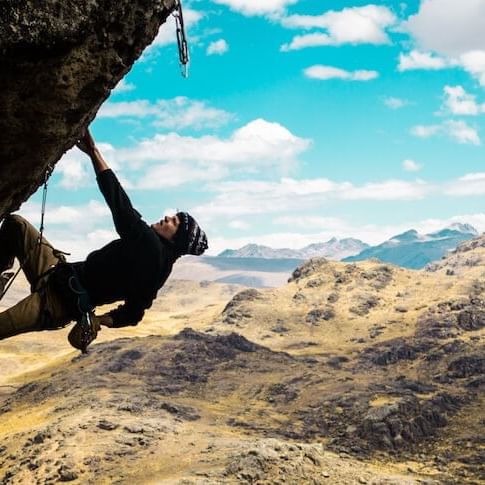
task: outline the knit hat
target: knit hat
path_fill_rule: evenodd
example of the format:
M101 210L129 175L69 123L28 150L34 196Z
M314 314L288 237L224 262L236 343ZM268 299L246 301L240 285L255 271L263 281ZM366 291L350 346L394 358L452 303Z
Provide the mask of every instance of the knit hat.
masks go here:
M181 255L186 254L201 256L208 247L207 237L204 231L200 228L198 224L192 216L186 212L178 212L176 215L180 222L179 226L173 240L178 253Z

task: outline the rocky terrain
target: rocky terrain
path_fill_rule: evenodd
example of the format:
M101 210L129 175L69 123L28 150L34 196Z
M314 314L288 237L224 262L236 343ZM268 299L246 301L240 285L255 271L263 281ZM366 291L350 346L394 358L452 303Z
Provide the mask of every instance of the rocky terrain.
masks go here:
M484 415L485 352L483 343L485 322L485 237L463 244L452 255L424 271L411 271L376 261L348 264L312 259L295 270L287 285L278 289L257 289L177 282L168 287L142 325L122 332L107 329L85 357L70 350L58 339L59 353L44 366L3 378L0 423L0 480L4 483L166 483L189 484L239 483L350 484L477 484L485 482ZM37 338L26 335L0 343L0 351L20 340ZM195 304L200 290L209 304ZM60 332L45 332L54 339L66 336ZM180 311L167 317L172 303Z

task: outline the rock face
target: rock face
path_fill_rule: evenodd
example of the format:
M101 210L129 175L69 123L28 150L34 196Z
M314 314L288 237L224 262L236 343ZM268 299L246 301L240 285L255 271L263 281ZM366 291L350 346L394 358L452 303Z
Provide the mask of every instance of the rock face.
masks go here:
M108 96L111 90L129 70L144 48L152 42L159 28L174 8L175 0L88 0L81 2L73 0L20 1L13 0L0 4L0 122L0 217L18 208L42 183L44 171L49 164L55 164L66 150L72 147L84 129L94 117L100 105Z

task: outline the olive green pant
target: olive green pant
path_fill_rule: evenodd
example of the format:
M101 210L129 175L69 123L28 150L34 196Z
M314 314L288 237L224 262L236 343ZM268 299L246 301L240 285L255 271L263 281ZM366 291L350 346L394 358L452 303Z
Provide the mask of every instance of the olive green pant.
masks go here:
M0 340L5 338L27 332L59 328L65 326L71 319L64 304L57 294L47 285L48 275L43 276L45 272L65 259L62 255L58 255L53 247L43 238L39 245L39 233L29 222L19 215L10 215L5 218L0 229L0 272L12 268L15 258L17 258L31 286L31 295L22 300L12 307L0 314Z

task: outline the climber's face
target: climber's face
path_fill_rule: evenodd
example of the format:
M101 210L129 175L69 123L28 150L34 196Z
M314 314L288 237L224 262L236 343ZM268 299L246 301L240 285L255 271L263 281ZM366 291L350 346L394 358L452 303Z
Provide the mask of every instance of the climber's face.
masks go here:
M175 215L171 216L166 216L159 221L160 222L155 223L151 226L160 236L169 241L172 241L177 231L180 224L179 218Z

